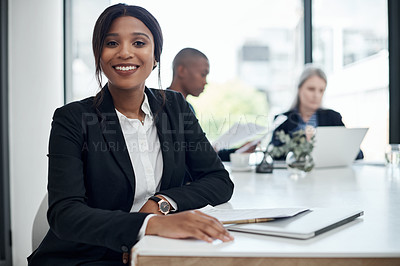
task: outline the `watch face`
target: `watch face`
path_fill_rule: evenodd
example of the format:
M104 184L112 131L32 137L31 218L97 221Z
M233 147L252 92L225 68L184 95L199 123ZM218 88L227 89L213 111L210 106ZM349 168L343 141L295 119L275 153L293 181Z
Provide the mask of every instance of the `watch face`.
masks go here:
M163 213L168 213L170 210L170 206L168 202L164 201L161 201L159 207L160 207L160 211Z

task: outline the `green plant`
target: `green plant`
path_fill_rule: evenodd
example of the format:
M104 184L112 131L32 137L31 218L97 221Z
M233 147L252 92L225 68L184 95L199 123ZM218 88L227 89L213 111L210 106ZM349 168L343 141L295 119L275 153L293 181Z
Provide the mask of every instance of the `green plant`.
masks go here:
M279 157L286 156L291 151L293 152L296 160L299 160L306 155L310 155L313 149L314 145L314 135L308 141L304 130L299 130L293 133L292 132L292 136L289 134L285 134L284 130L281 130L275 133L277 137L282 144L281 146L273 146L269 152L274 159Z

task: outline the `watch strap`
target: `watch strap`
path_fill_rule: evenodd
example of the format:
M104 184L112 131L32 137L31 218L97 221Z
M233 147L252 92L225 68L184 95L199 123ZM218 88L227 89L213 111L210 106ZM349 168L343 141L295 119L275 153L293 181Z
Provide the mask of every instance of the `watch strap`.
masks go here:
M158 202L162 200L161 198L155 196L151 196L149 199L154 201L158 203Z

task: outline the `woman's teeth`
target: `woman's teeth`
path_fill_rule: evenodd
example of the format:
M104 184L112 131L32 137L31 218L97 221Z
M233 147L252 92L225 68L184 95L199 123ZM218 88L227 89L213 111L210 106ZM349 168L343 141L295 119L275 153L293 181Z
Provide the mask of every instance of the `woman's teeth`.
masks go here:
M115 68L116 70L125 71L134 70L138 67L134 66L116 66Z

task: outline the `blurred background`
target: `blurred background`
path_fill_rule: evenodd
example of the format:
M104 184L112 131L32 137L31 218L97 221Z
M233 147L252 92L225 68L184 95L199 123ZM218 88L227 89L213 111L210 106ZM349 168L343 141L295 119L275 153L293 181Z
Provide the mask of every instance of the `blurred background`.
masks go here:
M202 126L210 140L214 140L236 122L251 122L265 126L269 126L274 116L289 109L294 99L298 78L305 63L304 46L305 31L304 18L304 5L302 0L248 0L244 6L242 1L221 0L217 1L205 0L195 4L183 0L165 1L160 0L146 1L137 0L124 2L145 7L158 19L164 33L164 48L161 60L161 86L164 90L170 85L172 78L172 61L177 52L186 47L193 47L205 53L210 62L210 73L205 91L197 98L189 96L188 101L192 103ZM334 109L342 114L346 127L368 127L369 131L362 145L366 160L384 160L384 147L388 142L388 77L388 20L386 0L339 0L335 1L323 0L314 0L312 4L312 62L323 68L328 77L328 84L324 101L324 107ZM96 19L105 7L119 1L77 0L68 1L71 12L70 23L66 25L70 37L66 44L69 50L67 57L73 60L65 66L70 70L67 82L67 102L93 95L99 90L94 77L94 62L91 47L91 33ZM153 71L147 86L158 89L157 71Z

